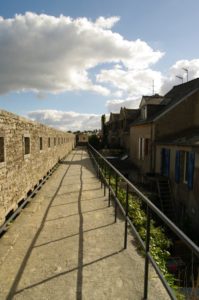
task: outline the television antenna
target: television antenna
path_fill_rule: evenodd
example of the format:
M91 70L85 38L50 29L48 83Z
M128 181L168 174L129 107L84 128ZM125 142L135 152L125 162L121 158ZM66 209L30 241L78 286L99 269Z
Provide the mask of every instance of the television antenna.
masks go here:
M184 68L181 68L186 72L187 78L187 83L188 81L188 69Z
M176 78L180 79L182 82L183 84L183 77L178 75L176 75Z

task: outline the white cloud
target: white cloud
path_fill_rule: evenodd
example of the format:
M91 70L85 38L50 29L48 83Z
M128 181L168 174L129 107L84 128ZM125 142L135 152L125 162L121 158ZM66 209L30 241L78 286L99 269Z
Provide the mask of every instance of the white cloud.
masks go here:
M124 99L118 100L116 99L107 101L106 105L109 112L112 112L119 113L121 107L127 107L125 108L135 109L139 107L140 101L142 99L138 98L134 98L136 99Z
M100 17L96 20L95 25L99 26L98 27L110 29L120 20L120 17L114 16L115 17L105 18L101 16L102 17Z
M161 92L164 94L168 92L174 85L177 85L182 83L182 80L176 77L177 76L179 76L183 78L183 83L187 81L187 72L183 69L187 69L188 71L188 80L190 80L199 77L199 59L194 59L192 60L180 60L175 63L170 69L168 75L164 77L163 83L161 88Z
M37 110L28 113L28 117L35 121L45 124L52 127L57 128L61 130L67 131L69 130L74 131L81 130L79 131L88 130L100 129L101 127L101 115L91 114L84 114L78 113L71 111L67 112L63 111L51 110Z
M153 80L154 82L154 92L164 96L175 85L181 84L182 80L181 80L175 76L183 76L183 83L187 81L187 73L184 69L188 69L188 79L191 80L195 78L199 77L199 59L195 59L191 60L180 60L175 63L170 69L168 75L163 75L162 73L155 71L151 69L135 70L130 70L122 68L119 64L112 69L106 70L102 70L97 76L97 81L100 83L104 83L109 84L119 90L114 93L112 93L113 97L116 97L118 91L118 97L120 97L120 91L123 91L123 97L126 93L126 98L120 99L114 99L107 101L106 105L109 112L119 112L120 108L124 106L128 108L137 108L141 99L142 95L152 95L153 91Z
M112 69L106 70L102 70L97 76L97 81L100 83L110 83L113 87L117 88L121 91L126 92L129 96L138 97L146 94L150 96L153 92L153 84L154 82L155 92L159 92L162 82L163 78L160 72L149 69L137 70L132 70L122 69L117 67Z
M115 23L119 21L119 17L114 17L107 18L101 17L94 21L83 18L73 19L65 16L55 17L44 14L38 15L30 12L23 15L17 15L11 19L0 18L0 67L1 71L0 76L0 94L12 91L22 91L31 90L37 92L45 92L58 93L66 91L81 90L87 90L99 93L106 96L111 93L108 88L90 81L90 73L91 69L102 63L108 63L121 64L127 68L132 69L148 68L151 64L155 63L163 56L162 52L153 50L146 42L139 40L132 41L126 40L119 34L115 33L110 30Z

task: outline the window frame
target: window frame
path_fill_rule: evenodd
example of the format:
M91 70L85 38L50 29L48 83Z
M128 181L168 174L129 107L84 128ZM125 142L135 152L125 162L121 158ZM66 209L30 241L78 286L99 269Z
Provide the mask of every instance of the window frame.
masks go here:
M0 161L0 167L5 166L6 162L6 152L5 141L5 137L4 133L0 133L0 138L3 138L3 159L4 160Z
M51 147L51 139L52 138L48 137L48 149L52 148Z
M39 149L41 153L43 150L43 137L41 136L39 136Z
M31 153L31 143L30 134L28 133L29 134L24 134L23 137L23 152L24 158L29 158ZM26 139L29 139L29 153L26 153Z
M145 138L143 137L139 137L138 144L138 159L140 160L144 160L145 156Z

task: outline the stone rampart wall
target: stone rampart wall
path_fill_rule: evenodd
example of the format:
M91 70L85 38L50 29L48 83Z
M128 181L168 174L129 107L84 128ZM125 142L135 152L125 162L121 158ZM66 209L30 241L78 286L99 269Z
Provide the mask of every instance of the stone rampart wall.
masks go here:
M73 148L75 144L75 135L69 133L65 133L15 115L6 111L0 110L0 226L4 221L6 216L11 210L15 210L17 208L20 201L27 197L27 193L35 187L38 183L56 163L70 152Z

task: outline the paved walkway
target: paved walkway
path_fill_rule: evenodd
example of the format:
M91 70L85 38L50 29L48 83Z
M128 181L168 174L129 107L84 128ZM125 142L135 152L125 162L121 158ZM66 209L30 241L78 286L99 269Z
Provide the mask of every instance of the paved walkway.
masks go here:
M0 299L25 299L29 300L56 299L66 300L75 299L81 300L106 299L143 299L143 280L144 260L137 252L134 239L130 234L128 238L128 249L123 251L123 242L124 224L122 220L114 223L114 216L113 207L108 207L107 198L103 196L103 191L93 169L87 153L84 149L77 148L65 160L42 188L29 205L24 210L11 226L9 230L0 240ZM149 299L168 299L156 275L151 271L150 276Z

